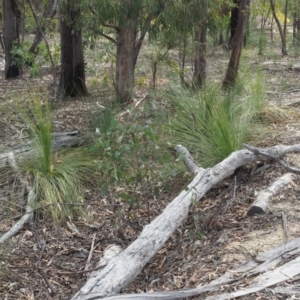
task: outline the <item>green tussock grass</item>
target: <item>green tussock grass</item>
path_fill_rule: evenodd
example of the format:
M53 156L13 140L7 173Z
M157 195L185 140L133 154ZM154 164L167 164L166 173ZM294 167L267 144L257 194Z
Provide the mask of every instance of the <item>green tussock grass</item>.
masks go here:
M93 153L87 148L82 147L76 148L65 148L52 153L52 125L50 108L47 103L43 104L38 100L34 100L29 103L27 108L20 109L20 117L26 126L35 155L32 155L28 158L21 161L20 166L21 171L26 173L30 179L37 196L37 201L36 205L41 208L44 214L51 217L56 223L67 217L73 217L82 213L81 208L83 204L84 196L84 188L86 183L95 183L95 158Z
M258 82L251 82L247 96L243 97L241 91L241 83L239 83L238 90L233 89L228 93L223 93L217 85L207 87L203 90L193 91L187 90L182 88L173 90L169 98L175 109L175 116L170 119L169 127L171 131L174 144L181 144L188 148L195 156L198 162L204 167L210 167L218 163L235 151L241 148L243 143L247 142L251 138L253 121L259 112L264 106L263 102L264 95L258 79Z

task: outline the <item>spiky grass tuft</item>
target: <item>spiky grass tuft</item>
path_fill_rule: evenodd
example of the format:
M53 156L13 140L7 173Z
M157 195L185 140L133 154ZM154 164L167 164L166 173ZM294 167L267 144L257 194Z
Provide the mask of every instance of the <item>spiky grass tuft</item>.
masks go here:
M243 143L247 141L251 131L251 121L256 113L256 109L260 106L254 101L240 100L237 93L234 89L228 94L223 94L217 86L212 86L194 93L188 90L181 89L171 94L176 95L171 100L175 108L175 117L171 118L170 123L170 127L173 134L174 142L182 144L195 154L198 162L204 167L209 167L214 165L222 160L234 151L240 149Z
M32 146L36 154L21 162L20 169L27 172L30 176L34 188L37 195L38 204L46 215L50 214L54 222L58 222L68 216L73 217L77 214L81 213L81 208L83 204L84 183L89 182L93 182L95 167L95 163L93 155L87 148L75 148L62 150L52 153L52 130L51 113L48 104L43 104L38 100L33 100L29 105L27 110L21 110L20 116L26 125L31 140Z

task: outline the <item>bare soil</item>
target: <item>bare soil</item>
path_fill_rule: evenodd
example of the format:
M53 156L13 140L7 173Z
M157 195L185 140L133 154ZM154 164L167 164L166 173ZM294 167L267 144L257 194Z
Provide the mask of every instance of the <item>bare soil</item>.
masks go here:
M163 290L172 290L203 285L220 276L227 270L249 260L258 253L264 252L298 236L300 232L300 181L298 176L285 190L273 197L271 207L267 214L247 218L247 210L258 192L272 184L275 180L287 171L274 162L269 161L266 169L254 176L250 175L252 166L246 166L214 188L192 209L187 220L172 236L167 243L127 288L123 293ZM140 233L144 225L157 216L164 208L185 186L192 177L186 172L169 181L170 188L163 191L157 198L148 194L149 211L145 203L130 210L121 200L100 196L97 189L88 186L86 192L86 216L72 221L80 231L81 236L76 236L65 223L57 225L37 214L33 223L27 225L23 230L0 249L0 299L69 299L85 282L89 274L84 272L92 241L95 235L95 248L89 268L94 268L106 247L113 244L126 248ZM267 132L263 138L257 142L256 146L266 147L278 144L300 144L300 125L298 109L300 102L299 71L291 66L298 61L298 57L290 57L283 59L277 54L276 59L257 56L255 50L246 50L244 54L247 58L249 69L256 70L262 66L267 92L266 96L271 105L281 109L281 114L277 113L265 115ZM84 134L88 134L90 130L89 112L107 104L113 93L112 85L103 85L103 77L110 72L110 67L96 66L92 60L87 60L89 69L87 83L91 95L83 99L73 99L56 104L53 112L55 131L69 131L77 129ZM54 100L55 94L51 74L46 71L40 79L30 79L26 72L18 79L7 81L0 77L1 102L8 108L15 99L23 101L36 95ZM0 178L0 233L5 232L22 215L25 202L19 198L13 199L10 192L16 183L10 175ZM19 135L20 129L11 120L11 116L6 112L0 112L0 131L1 141L0 150L4 151L20 143ZM208 59L208 77L212 80L221 80L228 61L228 54L219 47ZM141 83L137 88L137 100L142 100L149 87L150 78L149 67L141 60L136 79ZM240 298L242 299L288 299L267 290ZM299 155L288 155L284 160L294 166L300 167ZM284 234L282 219L283 212L287 216L288 226L288 238ZM169 79L161 73L158 79L158 89ZM293 285L300 285L300 278L293 278ZM234 287L227 286L223 288L229 290ZM202 296L194 299L205 299Z

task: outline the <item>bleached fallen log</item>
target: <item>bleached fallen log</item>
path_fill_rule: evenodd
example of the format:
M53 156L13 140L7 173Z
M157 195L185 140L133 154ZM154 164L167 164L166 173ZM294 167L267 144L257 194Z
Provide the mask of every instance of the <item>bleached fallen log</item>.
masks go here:
M214 296L210 299L221 300L233 299L235 298L253 293L263 290L266 288L290 279L299 274L300 274L300 256L295 259L290 261L282 266L278 267L274 270L269 271L259 276L255 279L253 284L248 287L242 289L231 293L225 293L221 295Z
M147 293L129 294L120 294L112 296L105 297L104 299L113 300L121 300L125 299L136 300L169 300L182 299L188 297L196 296L207 292L211 292L220 289L221 285L218 284L214 285L207 285L203 287L194 289L174 291L158 292ZM90 293L84 296L81 296L80 300L91 300L102 299L101 293ZM231 283L233 281L228 281L227 284Z
M242 280L250 276L258 275L273 269L283 261L291 257L300 253L300 238L296 238L275 248L258 255L256 260L251 260L243 264L236 269L227 272L223 275L209 284L192 289L173 291L157 292L133 294L121 294L105 297L105 299L114 300L132 299L139 300L153 300L151 299L164 300L181 299L186 297L197 296L207 292L218 291L222 286L237 283L242 283ZM89 300L100 299L101 293L93 292L79 298L82 300ZM290 293L293 289L286 289L277 287L272 290L279 293ZM218 295L207 297L206 299L217 299ZM289 277L285 279L291 279Z
M262 214L266 212L270 198L283 189L286 185L292 181L293 174L289 173L287 173L275 181L271 186L266 189L259 192L255 200L252 204L247 213L248 216L252 216L256 214Z
M300 295L300 287L298 286L292 286L290 287L287 286L283 287L278 287L274 288L271 290L273 294L277 294L275 293L281 294L285 294L297 296L299 297Z
M267 251L256 256L256 260L251 260L241 265L237 268L233 270L228 271L220 277L212 281L210 284L223 284L229 280L231 280L235 278L237 274L241 275L242 274L247 274L252 276L257 274L262 273L276 267L279 264L284 260L295 255L300 254L300 238L296 238L273 249Z
M190 172L195 175L196 175L200 172L205 170L199 166L198 165L194 160L189 151L184 147L180 145L177 145L175 148L177 155L180 156L182 155L182 160L185 165Z
M52 141L52 151L56 151L60 148L65 147L73 147L81 145L87 142L87 138L80 135L79 131L74 131L70 132L66 132L54 133L52 135L53 140ZM30 140L26 138L25 145L18 146L5 153L0 153L0 168L5 167L9 156L12 151L16 159L28 158L35 155L35 151L32 149Z
M97 297L101 297L110 296L118 293L128 285L135 278L150 259L160 250L171 235L182 223L187 216L191 205L202 198L205 193L218 183L234 173L236 169L246 164L259 160L264 161L270 159L264 155L256 154L248 150L240 150L234 152L220 163L212 168L203 170L199 172L185 190L180 193L165 209L162 213L149 224L145 226L139 237L121 253L112 259L106 267L98 272L96 276L89 279L83 287L74 295L73 300L86 299L90 293L97 293ZM279 145L271 148L261 149L266 153L273 156L279 157L288 153L296 152L300 152L300 145L287 146L283 145Z
M3 243L16 234L23 228L24 224L25 224L31 220L33 216L33 209L36 199L36 195L33 188L28 183L24 178L20 177L19 179L21 182L26 188L28 194L27 198L27 202L26 209L25 213L18 222L17 222L5 233L0 237L0 244ZM9 153L8 158L9 165L13 168L15 172L19 172L19 168L15 160L13 152Z

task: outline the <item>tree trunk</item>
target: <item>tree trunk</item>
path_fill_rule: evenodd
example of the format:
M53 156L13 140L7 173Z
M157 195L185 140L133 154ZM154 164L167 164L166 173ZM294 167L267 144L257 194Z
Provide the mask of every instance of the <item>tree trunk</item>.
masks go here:
M235 83L238 72L239 65L241 54L243 44L243 40L247 19L250 0L241 0L240 3L240 10L238 20L238 26L237 26L235 34L232 40L232 50L230 59L226 74L223 83L223 89L227 89L233 86Z
M228 43L229 48L232 48L234 41L233 41L238 25L239 16L241 1L239 0L234 0L234 2L235 6L231 9L230 24L230 39Z
M284 22L283 35L285 40L286 40L287 30L287 23L288 5L289 5L288 0L285 1L284 17Z
M245 49L247 47L250 35L250 11L249 9L247 15L246 19L246 23L244 36L243 45Z
M196 29L195 35L196 49L194 64L193 83L194 87L203 87L205 83L206 75L206 52L207 26L206 21L202 21L204 22L199 23Z
M288 54L287 51L286 45L286 41L282 27L276 13L274 1L272 0L270 0L271 10L272 10L272 14L275 20L278 27L278 28L280 35L282 46L282 55L285 56Z
M61 17L60 20L61 48L61 66L60 81L57 94L58 98L62 99L69 96L72 97L86 95L87 93L85 82L84 57L83 52L82 34L81 30L76 28L76 22L80 17L80 9L72 7L72 2L68 0L68 2L62 13L69 15L70 20L67 22L65 18Z
M44 12L43 15L43 19L40 23L40 27L39 25L36 30L36 34L34 38L31 46L29 50L31 53L36 54L37 54L37 47L41 42L43 39L43 33L49 22L55 15L56 14L57 0L50 0L47 8Z
M126 103L131 100L134 87L134 73L138 55L139 54L140 46L136 45L137 35L137 22L134 20L129 20L119 29L117 36L117 46L116 65L115 84L117 99L118 102L122 103Z
M185 62L186 58L187 44L187 36L184 36L183 39L182 49L180 46L179 53L179 68L180 68L179 72L180 82L183 87L187 87L188 85L185 79Z
M14 45L19 43L19 23L21 15L20 11L17 4L16 0L2 0L2 6L4 17L4 25L3 36L5 51L5 79L14 78L20 76L20 68L14 62L14 57L11 51Z
M300 1L298 0L297 0L295 4L295 11L293 15L293 43L295 46L299 46L300 44Z

